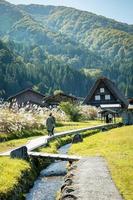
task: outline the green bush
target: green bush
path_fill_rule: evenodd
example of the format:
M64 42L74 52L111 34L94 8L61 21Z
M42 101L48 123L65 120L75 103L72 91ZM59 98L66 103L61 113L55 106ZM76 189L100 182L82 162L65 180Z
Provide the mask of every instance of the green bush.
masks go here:
M21 131L15 131L11 133L1 133L0 136L0 142L9 141L9 140L18 139L30 137L34 136L38 136L45 135L47 133L46 130L46 129L25 129Z
M79 109L77 105L75 104L73 104L69 102L61 102L60 106L61 110L63 110L69 118L71 121L79 121L81 118L81 114Z

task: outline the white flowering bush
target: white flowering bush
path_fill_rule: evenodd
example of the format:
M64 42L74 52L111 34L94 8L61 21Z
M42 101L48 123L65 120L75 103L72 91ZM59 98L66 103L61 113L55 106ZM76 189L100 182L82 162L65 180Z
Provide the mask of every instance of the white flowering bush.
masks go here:
M63 102L60 104L60 108L64 111L71 121L75 121L88 120L92 120L97 118L98 110L97 108L93 106L83 105L74 104L69 102Z
M4 102L0 102L0 137L1 139L5 133L8 139L19 138L25 137L32 136L32 131L33 130L44 130L45 128L46 120L50 113L52 112L53 115L56 119L57 125L65 121L69 121L69 117L65 113L60 107L52 107L48 108L44 107L43 108L36 105L32 105L28 103L26 106L22 105L21 108L14 102L11 106L10 103ZM95 107L87 106L78 106L81 117L82 115L82 120L84 120L95 119L97 115L97 110ZM33 135L37 135L38 133L37 132Z
M80 108L79 110L77 103L76 105L72 103L68 102L61 102L60 104L60 108L64 111L70 120L71 121L80 121L81 117Z
M68 120L64 112L57 107L58 108L45 108L47 107L42 108L36 105L32 105L28 104L26 106L22 106L20 109L19 106L14 102L11 107L10 103L4 102L0 102L0 134L5 133L9 135L11 134L9 133L15 134L13 133L18 134L20 138L23 131L24 133L24 130L39 129L44 129L45 127L45 122L51 111L54 116L55 116L57 122L58 121L66 121Z
M87 105L80 105L79 108L80 112L82 116L82 119L85 120L93 120L97 118L98 110L96 107Z

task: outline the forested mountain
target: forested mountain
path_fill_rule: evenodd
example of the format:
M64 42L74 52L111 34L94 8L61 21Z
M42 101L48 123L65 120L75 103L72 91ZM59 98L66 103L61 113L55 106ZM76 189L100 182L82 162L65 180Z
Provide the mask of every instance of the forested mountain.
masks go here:
M10 51L1 40L0 42L0 84L0 96L6 98L16 92L20 90L25 88L34 86L35 89L44 93L51 93L55 90L59 88L68 93L78 95L80 90L80 95L83 96L91 85L94 80L90 77L89 77L78 71L73 69L66 65L61 63L52 56L46 55L41 54L41 50L37 47L32 50L32 47L26 51L30 57L31 62L25 63L23 57L16 54ZM16 45L10 42L9 46L14 46ZM41 58L44 62L39 62ZM33 61L34 64L32 64L32 59Z
M125 23L118 22L114 20L85 11L81 11L73 8L60 6L56 7L57 6L49 6L35 5L31 4L33 5L20 5L19 8L29 14L35 19L45 26L46 24L48 28L49 28L54 31L59 31L66 34L70 34L74 38L81 39L86 35L86 31L87 33L97 28L102 28L100 27L107 28L111 28L130 33L133 33L133 25L129 25Z
M60 89L66 92L79 96L86 96L93 82L99 75L103 75L107 76L116 82L126 95L133 96L133 25L124 24L113 20L84 11L80 11L74 8L36 5L22 5L16 6L7 2L2 0L0 3L0 35L1 39L0 46L0 69L2 72L0 89L2 97L7 97L21 89L33 86L40 91L44 93L52 93L56 89ZM6 60L7 56L8 63Z

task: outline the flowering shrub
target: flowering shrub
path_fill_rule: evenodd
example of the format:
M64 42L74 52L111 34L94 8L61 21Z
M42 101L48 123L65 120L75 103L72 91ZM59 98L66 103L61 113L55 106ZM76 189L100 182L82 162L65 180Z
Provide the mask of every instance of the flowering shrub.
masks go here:
M55 117L57 121L66 121L67 119L67 118L64 112L58 108L42 108L36 105L32 105L32 106L28 104L26 106L19 108L17 104L13 104L11 107L10 104L6 102L4 103L0 102L0 133L12 133L16 131L18 131L20 132L25 129L37 128L38 129L43 127L44 129L46 118L47 120L47 118L51 111Z
M98 111L98 109L96 107L84 105L73 104L69 102L62 102L60 105L60 107L68 116L71 121L91 120L96 119Z
M82 119L85 120L92 120L97 118L98 110L96 107L92 106L84 105L80 105L79 108L80 112L82 116Z
M81 119L81 115L80 110L77 105L74 104L69 102L61 102L60 107L66 114L69 118L71 122L72 121L79 121Z
M69 121L68 117L62 109L61 111L61 107L57 107L49 108L44 107L42 108L36 105L27 104L26 106L22 106L21 108L14 102L11 107L10 103L4 102L0 102L0 133L5 133L9 135L11 133L13 134L17 132L19 138L24 137L24 133L22 133L26 130L40 129L40 130L45 128L45 122L50 113L52 112L53 116L55 117L57 122ZM97 114L97 109L93 107L89 106L78 106L78 112L82 118L83 120L87 120L96 118ZM29 134L27 131L27 136L29 136Z

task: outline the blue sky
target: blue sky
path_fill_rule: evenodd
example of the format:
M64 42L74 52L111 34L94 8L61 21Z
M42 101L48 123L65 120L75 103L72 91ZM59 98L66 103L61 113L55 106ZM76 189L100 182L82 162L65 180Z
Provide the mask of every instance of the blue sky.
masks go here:
M88 11L114 19L118 21L124 22L129 24L133 24L133 0L6 0L8 1L15 4L29 4L33 3L35 4L54 5L62 5L77 8L81 10L85 10Z

